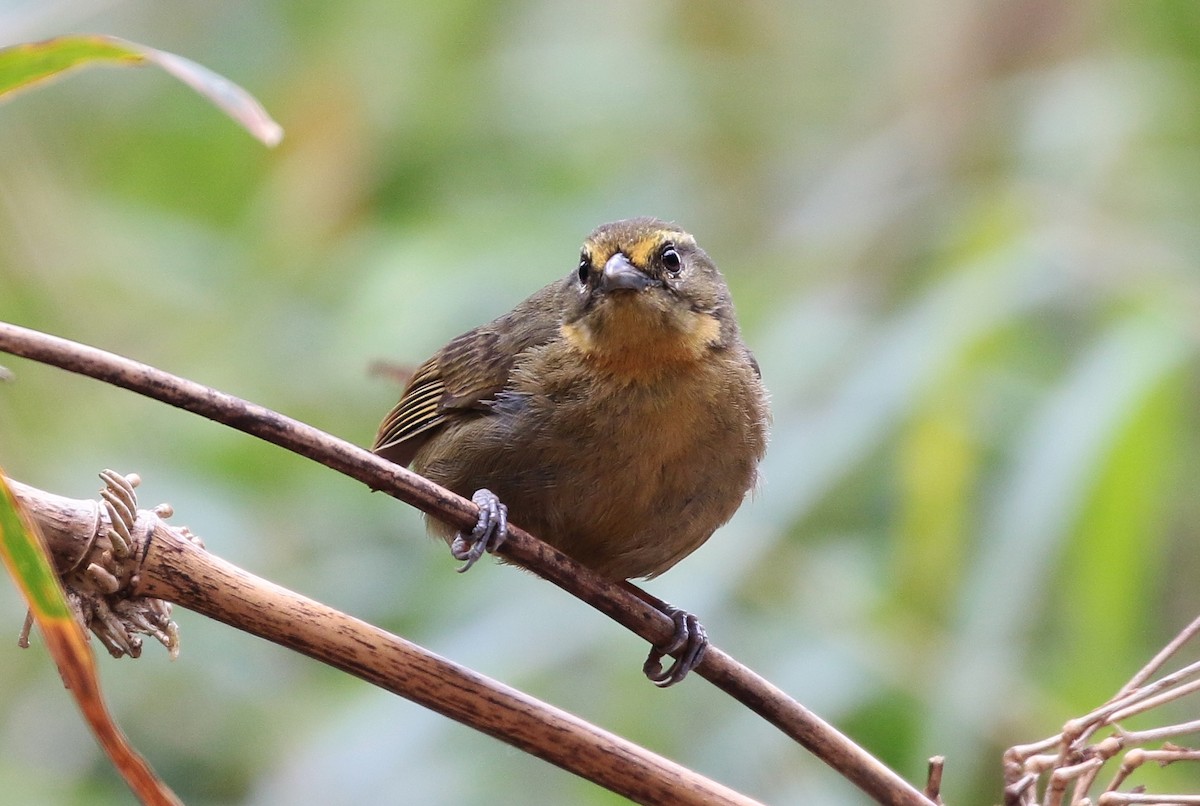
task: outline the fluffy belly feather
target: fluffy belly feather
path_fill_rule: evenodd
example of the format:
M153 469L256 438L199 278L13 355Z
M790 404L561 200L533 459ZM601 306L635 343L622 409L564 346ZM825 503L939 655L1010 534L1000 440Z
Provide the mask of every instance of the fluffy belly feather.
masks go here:
M434 441L416 456L413 469L465 496L485 486L509 506L510 520L605 576L618 579L659 575L699 546L735 512L755 479L756 465L765 448L764 403L759 386L695 363L685 370L643 382L614 383L604 395L582 393L595 385L574 384L560 372L563 382L551 389L522 387L519 382L497 399L490 414L446 425L459 431L453 439ZM454 457L441 453L443 444L455 444ZM543 370L528 376L547 377Z

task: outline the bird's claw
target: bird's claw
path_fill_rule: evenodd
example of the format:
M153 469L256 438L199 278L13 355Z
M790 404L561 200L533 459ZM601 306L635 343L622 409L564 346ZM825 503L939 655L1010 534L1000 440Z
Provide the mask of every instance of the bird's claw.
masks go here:
M671 618L675 625L675 631L671 638L663 644L652 648L643 667L644 674L658 687L665 688L682 681L692 669L702 661L708 646L708 638L706 632L695 615L667 604L663 612ZM675 652L680 652L673 663L664 671L661 659Z
M477 523L469 534L458 532L451 543L451 554L456 559L464 561L464 565L457 569L460 573L468 571L485 552L494 552L507 539L507 508L494 493L484 488L476 491L472 497L479 510Z

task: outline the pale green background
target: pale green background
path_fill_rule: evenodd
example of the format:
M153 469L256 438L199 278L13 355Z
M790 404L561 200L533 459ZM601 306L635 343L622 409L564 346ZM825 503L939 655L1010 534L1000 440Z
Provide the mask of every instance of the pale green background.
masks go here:
M701 550L649 589L702 615L716 643L833 722L912 780L922 780L926 756L947 754L946 798L956 806L998 802L1001 748L1042 737L1104 699L1200 607L1197 315L1200 283L1200 6L1193 2L519 2L0 2L0 45L74 31L112 33L195 59L252 90L287 130L282 147L269 152L184 87L154 69L82 73L0 105L0 318L107 348L261 403L364 444L398 391L365 371L375 358L412 363L573 267L581 238L598 222L643 213L675 220L695 233L727 275L774 401L775 429L759 493ZM640 678L643 644L546 583L488 560L461 578L443 547L425 539L417 513L297 457L176 410L55 370L1 357L18 379L0 388L0 462L14 477L67 495L93 495L101 467L143 474L143 503L166 501L220 555L567 709L770 804L859 804L863 798L788 740L699 679L662 693ZM618 803L617 797L341 673L180 610L184 645L176 664L152 646L140 662L101 660L102 678L121 725L189 804ZM0 648L0 802L83 804L129 803L49 664L43 648L15 649L22 608L10 584L0 582L0 614L13 640ZM1186 767L1153 784L1200 792L1200 773Z

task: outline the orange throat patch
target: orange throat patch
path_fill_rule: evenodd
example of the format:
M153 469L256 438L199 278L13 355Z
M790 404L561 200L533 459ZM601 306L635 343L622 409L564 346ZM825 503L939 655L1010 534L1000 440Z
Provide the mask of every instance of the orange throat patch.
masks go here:
M659 373L670 368L700 360L720 338L720 322L712 315L691 311L667 323L637 306L625 304L613 307L605 312L601 328L593 328L586 319L561 326L561 332L567 344L590 360L616 374L634 376Z

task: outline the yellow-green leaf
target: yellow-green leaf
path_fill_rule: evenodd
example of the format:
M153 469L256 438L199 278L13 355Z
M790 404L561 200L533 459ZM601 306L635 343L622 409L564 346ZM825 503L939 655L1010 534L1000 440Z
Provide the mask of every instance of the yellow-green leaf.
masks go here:
M250 94L239 86L210 70L181 56L117 38L100 35L71 35L33 43L27 43L0 49L0 99L39 82L50 79L77 68L99 64L126 66L156 65L194 89L268 146L275 146L282 137L282 129Z
M111 717L101 691L91 651L84 633L72 614L37 530L13 494L4 477L0 473L0 557L27 600L41 633L66 685L76 700L94 734L132 790L143 803L158 806L174 806L181 802L130 744Z

